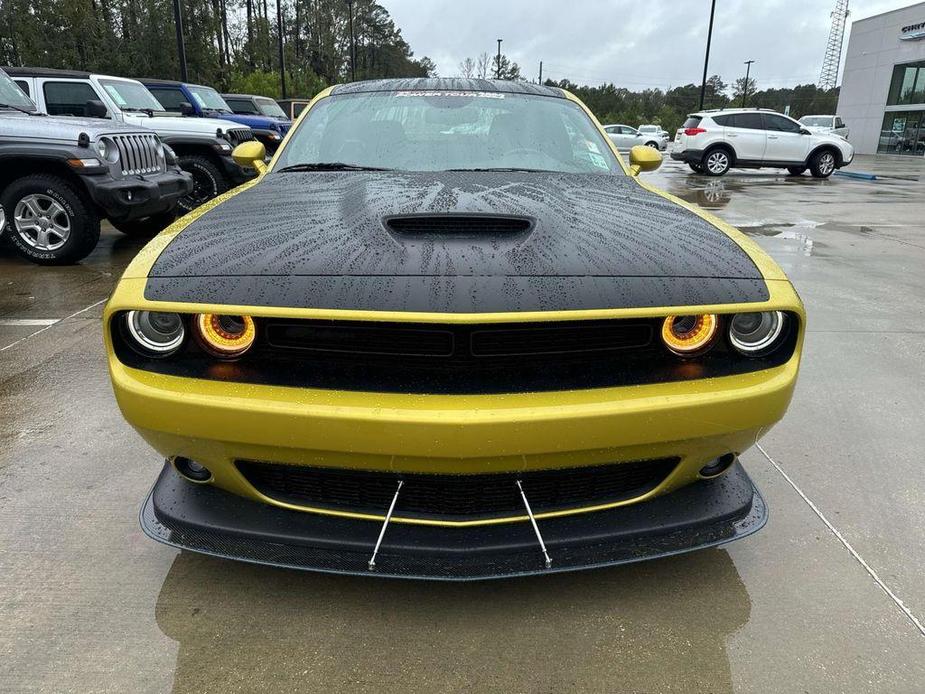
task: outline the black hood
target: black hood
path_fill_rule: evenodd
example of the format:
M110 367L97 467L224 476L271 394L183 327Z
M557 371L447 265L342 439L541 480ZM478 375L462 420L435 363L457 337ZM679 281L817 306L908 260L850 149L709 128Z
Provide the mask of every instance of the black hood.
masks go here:
M765 301L768 293L757 266L731 238L691 212L652 193L623 176L486 172L394 173L275 173L193 222L164 250L151 269L146 296L151 299L216 303L350 309L471 312L549 310ZM428 224L448 216L462 217L463 227Z

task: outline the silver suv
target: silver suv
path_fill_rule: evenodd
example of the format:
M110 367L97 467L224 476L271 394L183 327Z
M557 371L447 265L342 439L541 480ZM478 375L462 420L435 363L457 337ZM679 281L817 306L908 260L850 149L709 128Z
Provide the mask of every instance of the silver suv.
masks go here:
M791 175L801 175L808 169L816 178L827 178L837 169L850 164L854 156L854 147L844 139L834 134L812 132L790 117L766 109L726 109L703 111L691 114L676 133L671 149L671 159L685 162L696 172L714 176L723 176L731 168L759 168L766 167L787 169Z
M105 218L124 233L155 233L175 219L179 200L194 188L190 175L181 171L174 154L152 131L111 121L52 117L38 111L34 103L0 69L0 233L24 257L38 264L66 264L76 262L94 250L100 235L100 218ZM4 234L4 217L9 227Z

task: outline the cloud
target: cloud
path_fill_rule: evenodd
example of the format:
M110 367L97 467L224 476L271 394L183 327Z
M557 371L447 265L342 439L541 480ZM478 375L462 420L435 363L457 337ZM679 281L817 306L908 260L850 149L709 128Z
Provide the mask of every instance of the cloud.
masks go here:
M457 76L459 61L486 52L494 56L497 38L503 38L503 53L518 63L527 79L536 79L540 60L544 61L544 78L563 79L589 84L609 82L635 90L700 82L710 6L706 0L469 0L380 0L395 20L417 56L429 55L437 64L440 75ZM834 0L718 0L709 72L720 75L729 83L744 73L743 61L753 59L752 73L761 88L817 82L826 43ZM910 5L911 0L870 0L852 3L851 20Z

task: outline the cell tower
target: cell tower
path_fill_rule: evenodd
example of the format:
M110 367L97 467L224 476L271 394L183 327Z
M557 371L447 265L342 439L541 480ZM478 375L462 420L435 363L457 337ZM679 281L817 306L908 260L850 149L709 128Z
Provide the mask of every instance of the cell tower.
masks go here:
M826 90L836 87L840 65L845 27L849 13L848 6L849 0L836 0L834 9L831 14L831 26L820 76L819 87Z

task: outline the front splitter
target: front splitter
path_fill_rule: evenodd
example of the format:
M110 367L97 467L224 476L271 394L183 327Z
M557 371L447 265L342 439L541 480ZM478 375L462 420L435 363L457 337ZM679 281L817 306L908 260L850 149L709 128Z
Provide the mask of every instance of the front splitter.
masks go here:
M175 547L224 558L302 570L381 577L444 580L478 580L589 569L663 557L731 542L756 532L767 522L767 505L739 463L717 479L702 481L653 500L618 508L537 521L553 564L548 566L529 522L469 527L439 527L393 523L388 526L371 571L369 565L381 528L381 523L294 511L245 499L209 485L192 484L181 478L171 466L166 464L139 514L142 528L149 537Z

